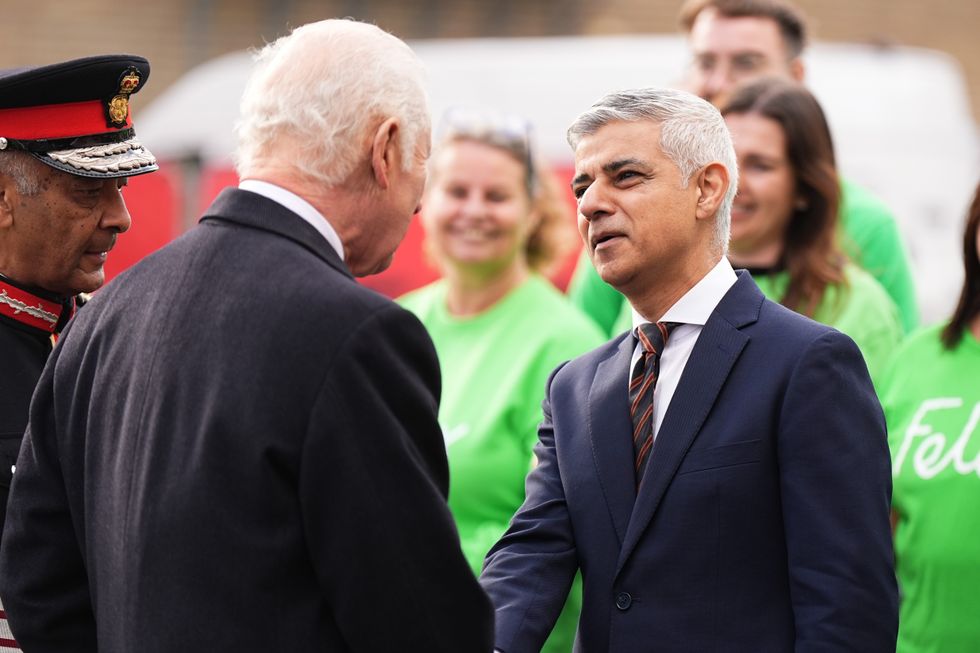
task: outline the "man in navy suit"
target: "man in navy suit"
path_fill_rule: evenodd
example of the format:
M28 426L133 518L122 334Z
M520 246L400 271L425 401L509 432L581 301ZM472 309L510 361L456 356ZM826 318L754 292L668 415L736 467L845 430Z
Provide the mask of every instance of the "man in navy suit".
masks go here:
M897 593L889 528L890 474L884 420L860 352L848 337L766 300L746 271L734 272L725 256L737 174L731 140L719 113L705 101L680 91L649 89L608 95L577 119L567 133L577 161L573 189L579 204L579 228L597 272L631 301L636 329L558 368L549 379L535 467L527 481L527 498L506 534L488 555L481 581L496 606L496 648L504 653L538 651L559 612L576 570L584 577L584 599L576 650L624 652L894 652L897 623Z
M14 478L0 559L0 588L14 634L26 650L39 653L350 652L482 652L491 650L492 608L464 559L447 503L448 465L437 415L440 381L435 349L416 317L354 280L385 268L418 206L430 140L421 64L405 43L369 24L330 19L300 27L262 50L242 99L238 160L241 185L223 191L196 228L119 276L71 322L41 375Z

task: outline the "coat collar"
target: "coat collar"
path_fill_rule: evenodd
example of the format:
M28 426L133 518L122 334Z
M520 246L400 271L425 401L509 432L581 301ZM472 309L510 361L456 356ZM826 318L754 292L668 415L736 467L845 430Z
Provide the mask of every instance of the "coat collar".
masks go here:
M740 330L757 321L765 298L746 271L738 271L738 280L725 295L704 326L685 368L657 436L644 478L630 514L617 567L620 571L648 526L679 466L707 418L735 363L750 338ZM618 484L628 488L617 487L615 500L621 502L630 493L634 482L631 474L623 473L623 469L629 470L632 452L628 438L618 438L624 440L628 451L625 467L619 467ZM624 397L622 420L628 421L625 405L625 367L619 364L614 374L620 395ZM629 426L614 433L629 433Z
M617 345L610 347L605 358L598 363L588 400L589 412L588 428L592 452L607 506L620 544L624 541L636 497L636 490L633 469L633 447L629 435L632 431L627 390L627 372L634 347L634 338L628 333L623 336Z
M315 228L300 217L279 203L256 193L235 188L225 188L202 216L200 222L223 221L269 232L290 239L319 257L336 270L353 279L353 275L328 242Z

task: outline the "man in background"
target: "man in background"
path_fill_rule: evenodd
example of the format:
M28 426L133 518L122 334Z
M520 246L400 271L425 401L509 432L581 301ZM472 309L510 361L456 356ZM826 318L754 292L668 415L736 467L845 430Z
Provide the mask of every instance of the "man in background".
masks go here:
M688 37L693 59L685 83L685 88L721 108L737 84L768 75L783 77L804 82L805 68L802 57L808 38L805 18L801 11L784 0L688 0L680 10L680 23ZM905 248L896 221L887 206L863 188L841 179L840 235L845 252L859 265L872 274L895 302L903 329L908 332L918 324L918 309L914 286ZM623 299L616 291L601 281L583 253L569 287L569 294L573 301L594 318L609 334L622 323Z
M103 265L119 234L130 228L130 218L122 194L129 177L158 170L154 157L136 140L129 110L129 98L146 84L151 67L143 57L127 55L102 55L37 67L0 71L0 361L0 530L4 523L10 483L27 422L30 399L55 340L84 299L81 294L97 290L105 281ZM16 649L0 605L0 648Z
M446 453L437 418L439 367L432 344L416 317L354 281L386 268L412 217L423 189L431 133L420 62L403 42L371 25L329 19L299 28L262 50L243 96L237 159L242 184L219 195L196 229L140 262L91 303L67 331L41 377L12 489L6 536L0 556L0 581L14 633L31 652L349 651L487 651L491 647L492 611L465 560L445 501L448 484Z

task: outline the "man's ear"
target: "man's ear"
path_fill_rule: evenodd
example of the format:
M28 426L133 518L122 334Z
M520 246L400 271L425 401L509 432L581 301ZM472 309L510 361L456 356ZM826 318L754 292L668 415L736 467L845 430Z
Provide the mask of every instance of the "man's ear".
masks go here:
M0 174L0 228L9 228L13 222L13 208L16 202L17 196L16 185L11 179L4 175Z
M730 177L727 168L719 162L713 162L704 167L695 177L698 194L696 213L697 219L713 219L717 212L729 187Z
M375 180L384 191L390 187L390 175L392 170L400 164L398 147L399 143L398 135L399 128L398 119L391 117L382 122L375 131L372 141L372 149L371 156L372 168Z

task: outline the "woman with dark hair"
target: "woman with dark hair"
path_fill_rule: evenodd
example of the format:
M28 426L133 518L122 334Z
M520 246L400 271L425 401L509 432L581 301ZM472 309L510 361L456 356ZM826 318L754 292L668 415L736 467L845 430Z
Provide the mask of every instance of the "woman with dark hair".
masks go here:
M948 322L928 327L910 335L894 355L880 381L879 390L888 425L893 464L893 515L897 572L902 596L898 645L898 653L972 653L980 649L980 447L980 187L978 183L963 235L964 281L957 308Z
M809 91L794 82L780 79L762 79L737 88L722 112L732 133L740 170L739 189L733 205L729 257L735 267L748 269L765 294L789 308L834 327L852 337L861 350L874 378L903 335L895 304L872 276L847 260L836 237L840 192L830 131L822 109Z
M547 377L557 365L601 344L604 339L596 326L564 297L542 274L572 243L572 216L554 181L532 158L528 126L522 119L483 112L454 111L446 117L430 161L429 179L423 199L421 217L426 234L426 248L442 273L442 279L401 298L399 302L418 316L434 341L443 374L443 392L439 416L446 440L451 482L448 502L459 530L463 550L475 573L479 574L487 551L502 535L524 499L524 480L531 467ZM543 651L567 653L572 648L580 603L580 590L576 588Z

